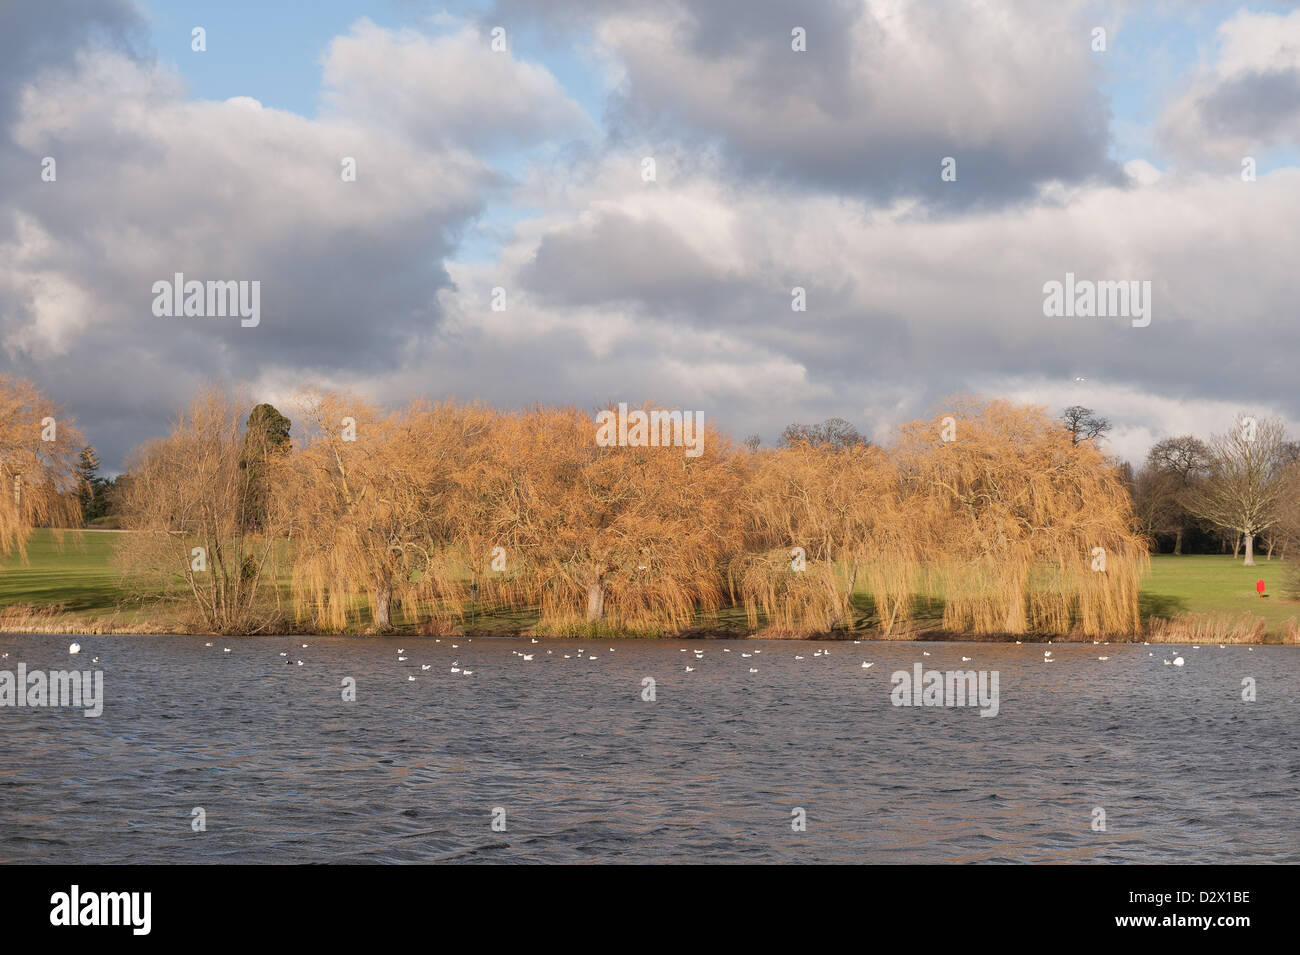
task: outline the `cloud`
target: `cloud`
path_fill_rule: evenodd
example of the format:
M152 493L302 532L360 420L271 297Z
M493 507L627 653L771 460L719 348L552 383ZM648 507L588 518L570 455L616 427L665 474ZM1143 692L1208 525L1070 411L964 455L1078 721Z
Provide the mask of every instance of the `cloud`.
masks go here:
M362 24L333 46L328 67L335 107L320 121L269 108L246 96L222 102L191 101L174 72L106 43L88 42L61 63L37 70L22 82L1 154L10 171L0 207L0 342L5 370L56 385L85 427L146 412L150 422L131 431L161 430L173 405L203 378L283 381L381 370L401 362L411 344L442 320L437 295L450 281L444 264L463 231L506 180L467 147L517 138L523 110L541 129L561 116L576 117L546 72L484 49L476 53L466 32L431 41ZM152 285L179 272L190 279L261 281L261 324L248 330L233 320L155 317ZM449 58L450 72L427 74L428 88L403 87L406 57L426 43L426 54ZM383 88L398 92L389 114L370 108ZM101 446L105 462L119 461L125 445L111 438ZM425 113L444 126L436 138L414 118ZM56 161L56 180L42 181L42 158ZM356 162L356 182L341 178L344 157Z
M241 97L222 102L190 101L181 77L125 47L130 17L57 42L58 56L11 69L0 148L0 369L34 378L78 416L111 468L130 444L161 432L173 407L206 378L239 379L275 401L307 379L401 401L420 393L512 405L652 400L700 411L732 433L776 436L787 423L842 416L877 437L955 391L1009 393L1053 405L1084 403L1116 421L1116 449L1136 456L1145 437L1187 428L1194 407L1206 432L1223 426L1213 415L1253 407L1300 417L1294 390L1292 211L1300 200L1300 169L1279 168L1250 183L1188 164L1163 169L1141 157L1110 161L1107 107L1076 7L1010 2L981 17L969 4L723 3L536 4L525 15L597 47L617 78L602 137L546 69L490 50L484 31L454 25L435 35L359 23L325 49L322 116L312 120ZM1217 64L1193 75L1195 119L1285 134L1278 110L1233 107L1238 80L1287 70L1290 54L1245 14L1229 22ZM190 278L261 280L262 323L253 330L232 321L153 317L151 284L178 271ZM1070 272L1089 280L1150 280L1156 300L1148 329L1121 320L1044 318L1042 285ZM503 239L499 252L462 259L461 236L485 223ZM808 29L808 53L788 49L792 25ZM941 156L957 158L958 182L939 182ZM41 157L57 158L57 182L40 180ZM791 311L793 287L806 290L808 311ZM343 157L356 159L357 181L341 180ZM506 311L491 310L493 288L507 289ZM57 37L38 23L21 22L29 37ZM656 158L656 180L642 180L643 156ZM526 16L504 0L491 17Z
M920 196L936 207L964 207L1028 198L1045 182L1121 181L1121 172L1108 156L1108 108L1099 88L1099 69L1089 49L1090 32L1070 4L1003 2L992 16L984 6L958 2L865 4L848 0L796 3L785 0L722 0L705 4L661 3L598 6L589 24L598 45L617 62L621 77L608 117L615 142L651 150L663 140L721 152L732 175L767 179L791 187L818 188L884 200L906 195ZM945 156L957 159L958 183L940 181L940 163ZM564 2L542 5L547 14L569 20L579 15ZM526 14L519 4L504 2L485 21ZM792 50L793 29L806 31L807 52Z
M1300 419L1300 402L1289 395L1290 211L1300 199L1300 171L1278 171L1248 185L1224 176L1158 176L1149 164L1136 161L1124 186L1085 186L1029 209L1014 205L935 222L904 201L882 210L866 200L796 196L732 183L719 171L649 185L637 181L633 156L617 155L568 193L570 205L523 224L496 264L452 267L456 290L442 293L454 338L432 344L421 366L450 390L519 401L538 396L588 406L602 400L660 400L705 411L737 433L762 432L773 438L787 422L842 415L869 431L926 412L941 397L963 390L1039 394L1041 400L1074 403L1075 377L1089 378L1086 401L1128 429L1186 426L1171 410L1192 399L1209 408L1268 407ZM1069 273L1091 280L1151 281L1155 300L1150 328L1134 328L1128 319L1046 318L1042 286ZM495 285L509 290L508 310L494 314L487 303ZM808 311L791 312L791 287L807 289ZM398 390L415 384L399 374L386 384Z
M1213 62L1202 66L1185 80L1182 91L1167 106L1157 124L1159 140L1183 162L1195 165L1233 165L1242 158L1276 147L1300 145L1300 10L1284 15L1241 11L1219 26L1217 55Z
M516 59L511 52L493 52L489 38L468 25L443 36L430 36L408 29L386 30L363 18L344 36L334 39L324 57L325 102L328 113L365 127L399 131L414 144L437 149L452 145L475 149L489 149L533 144L569 133L590 131L590 121L545 68Z

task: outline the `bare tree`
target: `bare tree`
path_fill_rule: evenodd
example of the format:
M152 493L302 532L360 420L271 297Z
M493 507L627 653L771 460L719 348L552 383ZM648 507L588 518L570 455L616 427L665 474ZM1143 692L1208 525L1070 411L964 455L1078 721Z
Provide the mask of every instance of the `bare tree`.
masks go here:
M1244 566L1254 566L1254 539L1277 523L1282 495L1288 443L1284 421L1278 418L1257 419L1240 413L1232 430L1215 436L1209 443L1210 455L1209 473L1202 486L1189 495L1188 506L1191 512L1220 527L1240 534L1244 544Z
M137 533L124 535L117 557L130 576L149 585L149 592L184 600L204 628L217 633L254 633L266 631L278 621L275 559L280 530L269 514L262 512L260 490L248 461L258 459L257 474L273 480L277 456L260 444L257 435L240 433L247 404L213 387L177 417L169 434L136 450L128 464L129 481L122 483L119 504L124 527Z
M1077 445L1083 441L1092 441L1096 443L1113 427L1108 419L1095 414L1092 409L1076 405L1065 409L1062 414L1061 419L1071 438L1072 445Z
M789 447L799 444L806 444L815 447L828 447L834 450L842 450L869 443L851 423L841 418L829 418L819 424L807 425L794 423L786 427L781 435L780 446Z
M1175 535L1174 554L1181 554L1184 534L1197 518L1188 508L1189 499L1199 489L1209 472L1211 457L1210 450L1204 442L1190 435L1162 439L1149 450L1142 473L1138 477L1137 487L1139 516L1149 521L1151 532L1171 533Z

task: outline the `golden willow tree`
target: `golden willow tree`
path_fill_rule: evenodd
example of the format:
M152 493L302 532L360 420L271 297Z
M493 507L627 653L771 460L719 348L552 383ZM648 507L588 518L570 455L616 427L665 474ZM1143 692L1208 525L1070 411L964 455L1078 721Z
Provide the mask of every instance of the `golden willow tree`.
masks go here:
M893 454L903 491L903 509L918 552L944 600L944 627L961 632L1021 634L1027 631L1066 634L1076 627L1088 636L1132 634L1139 630L1138 587L1148 562L1146 541L1133 531L1132 504L1115 469L1089 441L1073 445L1068 434L1041 409L998 400L958 398L941 418L906 425Z
M80 524L80 502L77 495L82 489L83 482L77 469L78 457L83 441L71 418L42 394L32 382L0 375L0 556L16 553L25 558L27 541L32 529L39 526L70 527Z
M141 594L183 600L200 628L217 633L260 633L270 628L280 619L277 579L277 546L283 535L272 508L266 507L264 481L277 482L285 455L265 441L265 432L252 429L246 434L241 423L252 405L213 386L174 419L169 435L147 443L132 454L119 503L125 533L116 554L125 574L144 584Z
M375 629L390 629L396 602L408 616L423 614L444 618L461 611L469 596L462 569L466 548L453 538L455 475L470 462L491 427L492 415L480 408L417 401L402 409L384 412L355 395L308 391L298 401L308 434L294 455L285 493L280 496L291 540L293 592L301 613L309 611L319 623L342 629L366 601Z
M884 451L862 442L843 447L800 440L784 448L755 452L739 506L747 521L747 550L731 564L732 588L746 606L751 626L758 626L760 612L767 619L770 632L800 634L854 626L853 594L861 582L872 595L882 631L887 634L910 616L913 567L910 536L900 520L898 487L894 470Z
M560 633L587 633L620 630L650 633L677 632L691 625L697 613L714 613L726 600L725 565L741 545L741 528L735 502L741 485L740 462L727 439L706 428L701 454L689 457L682 446L601 446L593 418L575 409L536 408L504 419L497 445L510 459L510 467L498 466L491 496L499 502L492 535L516 566L516 591L539 603L542 629Z

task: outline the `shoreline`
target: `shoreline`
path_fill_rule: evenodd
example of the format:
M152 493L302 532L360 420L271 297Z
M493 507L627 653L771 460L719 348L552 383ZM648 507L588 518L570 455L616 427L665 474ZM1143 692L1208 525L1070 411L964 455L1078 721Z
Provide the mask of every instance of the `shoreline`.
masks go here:
M707 642L714 641L763 641L767 642L865 644L916 643L1015 644L1056 645L1193 645L1300 646L1300 640L1287 640L1282 634L1265 634L1266 639L1252 640L1148 634L1097 639L1082 635L1036 634L967 634L939 629L924 629L894 636L864 633L818 634L803 636L701 630L659 635L605 633L560 635L536 633L532 630L510 631L474 630L422 635L415 626L378 632L371 630L327 632L308 629L286 629L253 634L223 634L211 631L189 630L150 623L107 627L71 619L47 621L30 625L0 623L0 637L32 635L63 636L155 636L245 638L345 638L357 640L399 638L410 641L452 639L550 640L557 641L606 640L648 642L671 640Z

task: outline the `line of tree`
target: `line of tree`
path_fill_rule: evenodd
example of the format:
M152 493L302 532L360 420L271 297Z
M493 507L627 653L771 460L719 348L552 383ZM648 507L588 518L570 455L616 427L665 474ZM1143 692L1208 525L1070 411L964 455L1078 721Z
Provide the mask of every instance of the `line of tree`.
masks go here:
M343 629L363 619L377 631L416 620L437 631L482 608L534 609L551 632L676 632L728 606L743 607L753 626L794 634L858 627L867 618L885 635L903 629L923 598L942 599L946 627L969 632L1133 633L1137 628L1137 584L1153 539L1171 534L1177 552L1186 536L1207 525L1235 538L1250 565L1258 539L1270 554L1300 541L1300 449L1278 419L1240 416L1232 428L1205 441L1186 435L1158 441L1137 473L1106 458L1099 446L1110 422L1080 406L1053 422L1041 409L997 400L957 398L875 446L843 419L787 428L775 449L750 438L738 445L712 429L698 458L677 447L606 447L596 440L592 416L570 407L508 411L448 401L384 409L355 394L305 390L296 401L299 435L280 411L212 388L177 417L169 433L139 448L112 485L98 477L98 460L69 417L27 381L0 377L0 553L22 552L31 528L73 526L110 508L132 534L121 544L121 567L142 595L164 593L186 602L199 626L215 631L258 632L295 620L313 627Z
M449 401L383 409L356 394L306 391L297 399L295 438L280 413L215 391L203 395L160 437L133 455L121 513L129 534L122 558L144 590L171 587L211 630L250 633L280 625L284 613L313 628L389 628L400 621L447 633L465 616L488 608L538 611L542 631L561 634L678 632L731 606L743 607L756 629L796 635L859 627L867 617L885 635L900 632L921 600L942 594L945 627L963 632L1131 634L1138 630L1137 586L1146 561L1146 542L1133 531L1130 501L1116 471L1092 442L1077 442L1041 409L993 400L955 398L930 420L905 425L886 446L874 446L843 421L789 430L777 449L737 443L711 428L698 457L673 446L602 446L591 415L574 408L536 407L514 412Z

